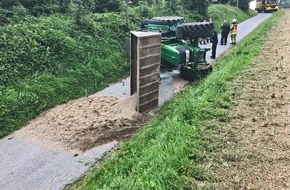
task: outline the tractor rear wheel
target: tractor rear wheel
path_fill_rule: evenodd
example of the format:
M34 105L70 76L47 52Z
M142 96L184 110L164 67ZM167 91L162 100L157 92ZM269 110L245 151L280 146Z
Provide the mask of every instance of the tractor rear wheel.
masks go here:
M176 37L180 39L185 39L189 38L190 39L201 38L205 38L211 36L212 32L214 27L212 22L198 22L194 23L185 23L182 25L178 25L176 31Z
M208 65L205 67L197 69L193 69L190 67L186 65L182 65L180 68L180 76L185 80L192 82L192 81L200 79L206 76L212 72L212 65Z

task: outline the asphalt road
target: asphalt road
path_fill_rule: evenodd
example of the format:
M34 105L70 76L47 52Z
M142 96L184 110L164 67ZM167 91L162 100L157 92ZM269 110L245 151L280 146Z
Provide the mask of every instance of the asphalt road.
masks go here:
M75 156L76 152L67 152L58 150L54 150L32 141L29 139L15 137L11 135L0 140L0 190L43 190L54 190L63 189L65 185L70 183L77 179L89 169L95 161L101 158L104 154L115 146L118 142L112 142L103 146L97 147ZM186 81L180 81L179 74L176 70L170 73L162 73L161 76L160 93L159 97L160 101L158 105L162 105L165 101L170 99L174 93L176 86L174 86L176 82L186 84ZM271 16L271 14L258 14L258 15L246 21L239 24L238 28L237 41L239 41L247 35L261 23ZM127 78L97 93L97 94L123 96L130 96L130 79ZM229 44L226 46L222 46L218 45L217 50L217 56L219 56L233 46ZM207 56L207 60L212 64L214 60L210 60L210 51ZM210 48L211 44L201 46Z

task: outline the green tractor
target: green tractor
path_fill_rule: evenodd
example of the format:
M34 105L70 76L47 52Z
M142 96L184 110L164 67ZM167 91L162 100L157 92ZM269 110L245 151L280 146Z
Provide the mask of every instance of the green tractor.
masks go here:
M184 19L183 17L169 16L164 17L154 17L150 19L146 19L141 22L141 31L151 31L159 32L162 34L161 47L161 66L169 70L170 71L174 69L180 69L180 76L184 79L190 81L201 78L207 75L212 71L212 67L206 60L206 52L210 50L209 48L203 48L199 47L199 38L205 38L211 36L213 29L213 23L209 22L205 22L185 23Z

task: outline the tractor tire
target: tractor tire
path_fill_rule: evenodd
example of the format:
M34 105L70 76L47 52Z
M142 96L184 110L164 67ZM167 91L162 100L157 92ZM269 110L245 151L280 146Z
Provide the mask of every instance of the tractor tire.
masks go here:
M177 26L176 33L176 38L181 39L188 39L203 38L210 37L214 28L213 23L209 22L197 22L195 23L187 23L180 25Z
M168 16L166 17L153 17L150 19L146 19L141 22L141 28L146 28L144 27L148 24L165 25L169 25L169 26L178 23L176 22L181 23L185 22L183 17L172 16Z
M181 78L190 82L192 82L192 81L200 79L202 77L201 73L197 70L193 70L184 65L183 64L180 68L180 76Z
M210 65L206 66L206 67L199 70L202 74L203 78L204 77L211 73L212 71L212 67L213 66Z
M162 22L160 21L165 22L168 24L179 22L184 22L184 18L183 17L173 16L166 16L162 17L153 17L150 19L156 20Z
M187 81L192 82L192 81L200 79L206 76L212 72L212 67L211 65L207 65L206 67L194 70L189 67L185 65L182 65L180 68L180 77Z

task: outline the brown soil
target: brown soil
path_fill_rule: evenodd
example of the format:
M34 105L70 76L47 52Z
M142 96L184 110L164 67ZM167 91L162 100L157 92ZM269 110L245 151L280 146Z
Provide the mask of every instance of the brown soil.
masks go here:
M87 97L72 101L66 104L60 105L47 111L37 118L33 120L25 127L15 133L14 135L22 137L26 137L30 139L44 144L54 149L77 150L83 151L91 148L95 146L116 140L125 140L131 137L132 135L146 119L147 116L139 114L135 110L135 100L134 96L124 98L109 96L92 95L92 96Z
M78 152L87 150L93 147L117 140L118 142L122 142L128 139L144 124L150 119L151 115L149 114L141 114L135 111L136 100L134 96L129 97L105 96L95 94L90 96L71 101L65 104L57 106L45 112L18 131L14 133L14 136L23 137L42 144L52 149L55 149ZM173 80L174 94L182 90L188 82L180 78L176 77Z
M220 152L209 155L212 175L216 182L204 182L200 183L200 189L256 189L283 190L290 189L290 85L290 10L287 10L283 18L279 21L278 26L271 31L268 40L263 47L261 53L257 58L257 61L246 74L246 76L238 79L237 86L242 91L241 95L235 102L237 106L231 111L227 122L221 131L220 141L224 142L222 150Z

